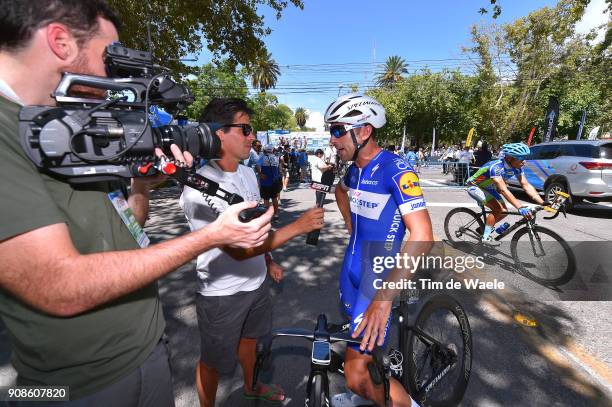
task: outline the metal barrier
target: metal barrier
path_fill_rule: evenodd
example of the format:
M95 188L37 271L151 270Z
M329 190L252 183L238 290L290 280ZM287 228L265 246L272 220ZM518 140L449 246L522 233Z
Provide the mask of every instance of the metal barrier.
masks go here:
M431 171L439 171L440 174L444 176L445 184L449 186L464 186L469 177L478 169L467 163L460 163L456 161L446 160L431 160L420 163L420 166L415 166L416 171L427 169L425 172L431 174Z

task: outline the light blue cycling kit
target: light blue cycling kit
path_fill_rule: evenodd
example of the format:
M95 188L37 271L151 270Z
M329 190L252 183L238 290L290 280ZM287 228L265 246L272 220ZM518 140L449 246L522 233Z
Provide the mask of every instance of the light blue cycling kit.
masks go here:
M375 279L384 279L389 269L381 273L374 273L373 259L378 256L394 257L401 247L405 232L405 227L402 216L427 208L422 194L419 180L409 163L402 158L386 150L382 150L363 168L359 168L352 164L341 181L341 187L349 191L349 197L351 213L352 232L344 258L340 281L340 295L345 313L351 318L351 333L356 329L375 293ZM359 346L350 346L357 350Z

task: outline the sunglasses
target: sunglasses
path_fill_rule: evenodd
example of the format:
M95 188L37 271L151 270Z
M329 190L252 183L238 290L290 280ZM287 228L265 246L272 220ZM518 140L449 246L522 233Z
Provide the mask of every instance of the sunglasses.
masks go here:
M365 126L365 124L360 124L362 125L332 125L329 130L331 135L332 136L336 138L341 138L342 137L349 131L356 128L360 128Z
M253 129L251 125L249 124L226 124L221 127L232 127L241 128L244 136L246 137L250 135L252 133Z

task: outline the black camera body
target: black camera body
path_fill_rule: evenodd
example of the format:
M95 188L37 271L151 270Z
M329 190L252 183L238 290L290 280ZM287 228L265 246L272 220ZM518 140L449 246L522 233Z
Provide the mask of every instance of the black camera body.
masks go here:
M156 105L173 114L185 109L194 99L190 91L185 87L175 82L163 68L153 64L150 53L131 49L113 43L106 48L105 61L109 75L121 77L101 77L68 73L64 74L53 96L57 102L57 106L25 106L19 113L19 124L21 145L29 159L41 170L63 178L72 183L92 182L120 178L127 178L152 174L141 170L144 165L158 163L154 148L159 148L169 157L173 157L169 146L174 143L183 151L188 151L196 158L212 159L219 157L220 141L207 124L169 125L151 126L150 107ZM115 92L129 96L116 99L104 99L81 96L84 89L93 89L98 93ZM79 89L79 97L70 93L73 88Z

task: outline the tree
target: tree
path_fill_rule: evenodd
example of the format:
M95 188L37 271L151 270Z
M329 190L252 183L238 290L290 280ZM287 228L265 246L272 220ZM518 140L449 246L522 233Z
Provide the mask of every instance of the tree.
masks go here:
M111 7L118 12L122 20L121 38L124 45L138 49L147 50L147 22L151 22L151 36L153 49L157 62L179 73L186 73L192 71L179 60L190 54L196 54L201 50L204 40L217 61L222 57L229 58L230 62L245 65L267 49L262 39L272 31L264 25L264 19L258 10L263 6L268 6L275 10L278 20L289 2L303 10L303 2L299 0L217 0L108 0Z
M387 59L383 72L378 76L377 81L380 86L387 87L393 87L394 84L401 79L402 74L408 73L407 65L404 59L398 56L392 56Z
M295 114L294 114L297 126L301 129L305 129L304 128L309 117L308 113L306 111L303 107L298 107L295 112Z
M260 92L265 92L265 90L275 87L280 74L280 70L278 65L272 57L271 53L263 52L258 57L254 63L248 67L250 73L252 86L260 90Z
M210 63L199 68L198 75L193 79L187 81L187 85L194 95L195 101L188 107L187 112L188 117L193 120L197 120L201 115L204 108L212 98L219 97L236 97L246 99L247 95L247 87L244 70L237 71L233 64L226 59L217 64Z

